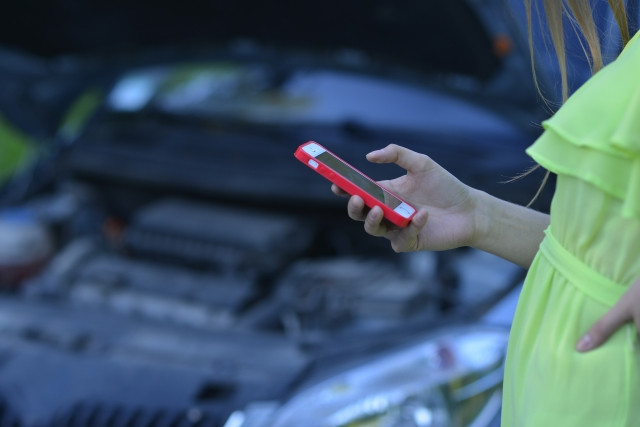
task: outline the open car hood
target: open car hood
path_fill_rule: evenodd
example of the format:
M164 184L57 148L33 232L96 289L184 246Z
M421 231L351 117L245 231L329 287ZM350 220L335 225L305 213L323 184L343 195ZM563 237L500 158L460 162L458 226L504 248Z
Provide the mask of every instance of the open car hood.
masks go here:
M464 181L514 201L527 202L531 192L518 189L507 195L497 176L515 176L531 164L523 152L539 131L529 124L538 122L531 81L525 70L528 55L520 51L502 57L494 48L494 38L509 26L493 16L502 10L499 1L481 7L465 0L440 0L287 2L276 5L251 0L208 2L198 0L176 6L167 0L86 4L77 0L53 3L41 1L27 5L15 2L0 6L6 25L0 27L0 43L52 60L69 89L67 98L73 101L82 90L97 85L106 97L133 73L160 65L174 67L172 84L205 63L204 77L225 72L243 89L253 72L231 74L229 66L254 68L267 74L266 89L256 86L255 91L273 102L274 88L297 109L296 113L268 104L269 112L283 112L288 123L237 122L216 112L202 115L194 124L194 108L184 106L161 112L149 102L132 112L103 111L72 144L59 144L71 148L69 169L82 174L210 195L247 195L260 200L288 199L338 203L323 183L291 160L283 167L269 167L291 159L296 146L310 138L318 140L367 172L363 153L393 141L432 155ZM48 108L47 131L57 132L72 101L56 101L58 108ZM35 117L27 108L15 109L15 99L0 96L0 110L9 105L17 118ZM79 60L78 79L63 60L65 56ZM223 96L219 104L227 115L233 105ZM23 86L37 95L44 93L28 81ZM241 107L260 107L253 97ZM32 10L39 10L37 26ZM41 98L28 104L43 105ZM62 84L49 85L59 91Z
M87 3L79 0L67 0L63 2L4 2L0 7L0 43L45 56L86 53L103 53L163 45L227 43L239 39L249 39L265 43L322 50L351 49L379 59L421 68L427 71L461 73L487 79L499 67L499 58L494 52L492 40L478 18L476 11L465 0L435 0L427 2L419 0L354 0L346 1L332 0L276 3L253 0L215 1L198 0L178 3L167 0Z

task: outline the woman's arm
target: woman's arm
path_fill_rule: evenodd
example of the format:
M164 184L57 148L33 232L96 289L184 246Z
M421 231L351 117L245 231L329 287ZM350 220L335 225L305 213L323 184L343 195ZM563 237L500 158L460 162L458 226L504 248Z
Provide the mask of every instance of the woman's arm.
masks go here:
M493 197L485 193L480 192L476 197L479 199L475 213L477 226L476 236L471 246L491 253L513 262L525 268L529 267L544 236L544 231L549 225L549 215Z
M471 246L493 253L526 268L530 265L544 235L543 231L550 224L548 215L501 200L465 185L427 156L393 144L383 149L368 153L367 160L377 163L394 163L407 171L406 175L380 183L418 208L418 212L406 228L400 230L383 220L383 211L378 207L368 210L360 197L352 196L347 207L349 216L354 220L363 221L365 230L369 234L387 238L396 252L424 250L442 250L465 246ZM337 194L345 194L334 185L332 190Z

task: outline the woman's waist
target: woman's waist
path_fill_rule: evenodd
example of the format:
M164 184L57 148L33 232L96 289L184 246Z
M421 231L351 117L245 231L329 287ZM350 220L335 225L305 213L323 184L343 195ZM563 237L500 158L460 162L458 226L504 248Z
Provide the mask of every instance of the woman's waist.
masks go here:
M540 246L540 253L561 274L570 282L592 298L608 306L613 306L625 292L631 283L627 277L623 279L611 275L597 266L595 266L573 253L554 236L552 232L548 228L545 238ZM624 276L635 277L631 275Z
M621 213L623 205L620 200L577 178L558 175L556 190L551 209L551 223L548 231L559 244L576 258L603 276L621 285L628 285L640 277L640 220L633 218L626 218Z

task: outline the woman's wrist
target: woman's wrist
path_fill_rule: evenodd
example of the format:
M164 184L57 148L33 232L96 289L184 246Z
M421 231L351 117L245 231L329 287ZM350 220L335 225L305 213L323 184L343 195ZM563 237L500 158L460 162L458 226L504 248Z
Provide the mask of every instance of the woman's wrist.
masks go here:
M544 231L549 223L549 215L512 203L499 199L481 191L475 190L474 198L475 206L473 214L473 233L470 246L489 252L511 261L527 269L533 259L544 236Z
M484 192L473 188L472 192L473 208L471 214L470 213L471 218L470 222L473 224L472 228L473 232L471 236L469 246L479 249L483 249L487 240L491 239L491 219L492 215L490 212L492 208L492 196Z

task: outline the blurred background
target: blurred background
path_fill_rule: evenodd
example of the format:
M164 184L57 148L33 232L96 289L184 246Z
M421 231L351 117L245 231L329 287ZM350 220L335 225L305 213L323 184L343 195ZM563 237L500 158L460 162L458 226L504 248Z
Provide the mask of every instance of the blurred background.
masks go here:
M529 203L540 185L543 171L509 182L534 164L523 152L541 132L540 122L559 105L556 72L547 40L535 33L536 71L545 104L533 83L524 9L518 0L228 1L25 1L0 4L0 426L139 426L312 427L499 426L503 361L509 326L524 271L510 263L469 248L435 253L394 254L386 241L370 237L346 215L346 201L331 194L329 183L293 158L294 149L308 140L318 141L377 180L403 173L393 165L371 165L364 154L393 142L429 155L467 184L517 203ZM606 53L613 58L619 47L606 7L600 9ZM576 39L570 59L578 85L589 74ZM550 182L533 207L547 211L554 185Z

